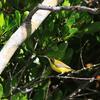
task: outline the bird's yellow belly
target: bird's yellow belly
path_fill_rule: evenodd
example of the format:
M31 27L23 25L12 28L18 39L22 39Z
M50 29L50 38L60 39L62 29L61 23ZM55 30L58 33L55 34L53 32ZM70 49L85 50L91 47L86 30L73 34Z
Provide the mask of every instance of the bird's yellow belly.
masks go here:
M61 74L66 73L72 71L71 69L64 67L66 68L62 67L58 67L54 65L52 66L51 66L53 70L59 73L63 73Z

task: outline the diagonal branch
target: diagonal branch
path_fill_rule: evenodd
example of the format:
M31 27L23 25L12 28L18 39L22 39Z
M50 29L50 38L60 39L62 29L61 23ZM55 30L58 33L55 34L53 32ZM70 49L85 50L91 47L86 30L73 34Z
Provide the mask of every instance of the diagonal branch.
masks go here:
M52 11L45 10L47 11L43 10L39 10L35 9L36 10L32 10L29 15L28 17L22 25L17 29L15 33L13 33L13 34L4 46L0 52L0 75L4 69L11 58L17 49L24 41L27 37L34 33L39 26L45 19L50 13ZM42 4L42 5L49 6L56 6L58 2L58 0L44 0Z

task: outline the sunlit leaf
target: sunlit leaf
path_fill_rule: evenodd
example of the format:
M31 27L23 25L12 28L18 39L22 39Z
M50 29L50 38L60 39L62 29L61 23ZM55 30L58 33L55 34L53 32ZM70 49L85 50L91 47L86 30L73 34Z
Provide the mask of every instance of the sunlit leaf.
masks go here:
M3 87L1 83L0 86L0 99L3 95Z
M70 6L69 0L64 0L63 4L61 5L66 6Z
M23 21L26 17L27 19L28 14L29 16L29 11L25 11L23 15Z
M70 29L71 27L75 22L75 18L76 17L72 16L66 21L67 27L68 25Z
M1 11L0 16L0 28L2 28L5 23L4 16L4 15Z
M78 32L78 29L76 28L71 28L69 31L70 34L73 35L74 35L74 33Z

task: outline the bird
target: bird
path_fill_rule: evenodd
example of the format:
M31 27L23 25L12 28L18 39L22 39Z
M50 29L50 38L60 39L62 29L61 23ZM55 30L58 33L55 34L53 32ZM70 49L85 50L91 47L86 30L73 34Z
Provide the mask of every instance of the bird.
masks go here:
M43 56L47 58L49 62L52 69L53 70L56 72L60 73L61 74L68 73L74 71L74 69L73 69L61 61L57 59L53 58L50 58L46 56Z

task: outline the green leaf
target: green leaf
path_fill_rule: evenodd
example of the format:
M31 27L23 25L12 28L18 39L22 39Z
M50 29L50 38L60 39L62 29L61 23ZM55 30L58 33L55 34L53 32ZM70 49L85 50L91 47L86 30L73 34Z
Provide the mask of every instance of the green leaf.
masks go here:
M89 34L94 33L100 31L100 22L95 22L93 23L88 25L84 30L85 33L91 33Z
M78 34L80 34L78 32L78 28L70 28L69 31L70 34L64 37L64 40L68 40Z
M66 20L66 26L69 26L67 27L72 28L72 26L76 24L77 18L78 20L80 16L79 13L73 12L72 12L69 18L69 19Z
M59 59L63 59L64 56L68 45L68 43L61 43L57 45L56 44L52 46L50 50L49 50L47 55L50 57L53 57Z
M0 10L2 7L2 2L0 0Z
M27 95L21 93L17 93L17 94L12 96L12 100L27 100Z
M67 21L68 22L66 22L69 27L71 27L75 22L75 18L74 17L70 17Z
M69 64L71 62L72 58L74 52L72 48L68 48L66 51L65 58L66 56L66 63Z
M99 43L100 41L100 35L98 35L100 34L96 35L96 38Z
M16 16L15 21L18 27L19 25L20 27L21 19L21 15L19 11L17 9L15 12L15 18Z
M6 33L10 31L14 28L16 27L16 23L15 25L12 23L11 22L8 26L6 22L6 26L4 30L0 30L3 32L1 33L0 34L4 35ZM11 31L10 34L12 33Z
M23 15L23 20L29 15L29 11L25 11Z
M5 23L4 16L4 15L1 11L0 16L0 27L1 29L4 25Z
M70 6L70 4L69 0L64 0L63 4L61 5L66 6Z
M46 92L42 89L38 89L40 90L37 90L34 96L33 100L43 100L44 96L44 92Z
M48 92L49 86L51 83L51 81L50 80L46 80L42 82L41 85L38 85L38 88L35 89L35 93L33 99L31 100L47 100L48 96Z
M70 34L73 35L74 35L74 33L78 32L78 29L76 28L71 28L69 31Z
M73 12L75 19L78 19L80 16L80 14L75 12L74 14Z
M50 30L48 31L53 32L54 28L54 22L52 20L49 24Z
M54 93L51 100L63 100L63 92L60 90L56 90L58 91Z
M1 83L0 86L0 99L3 95L3 87Z

